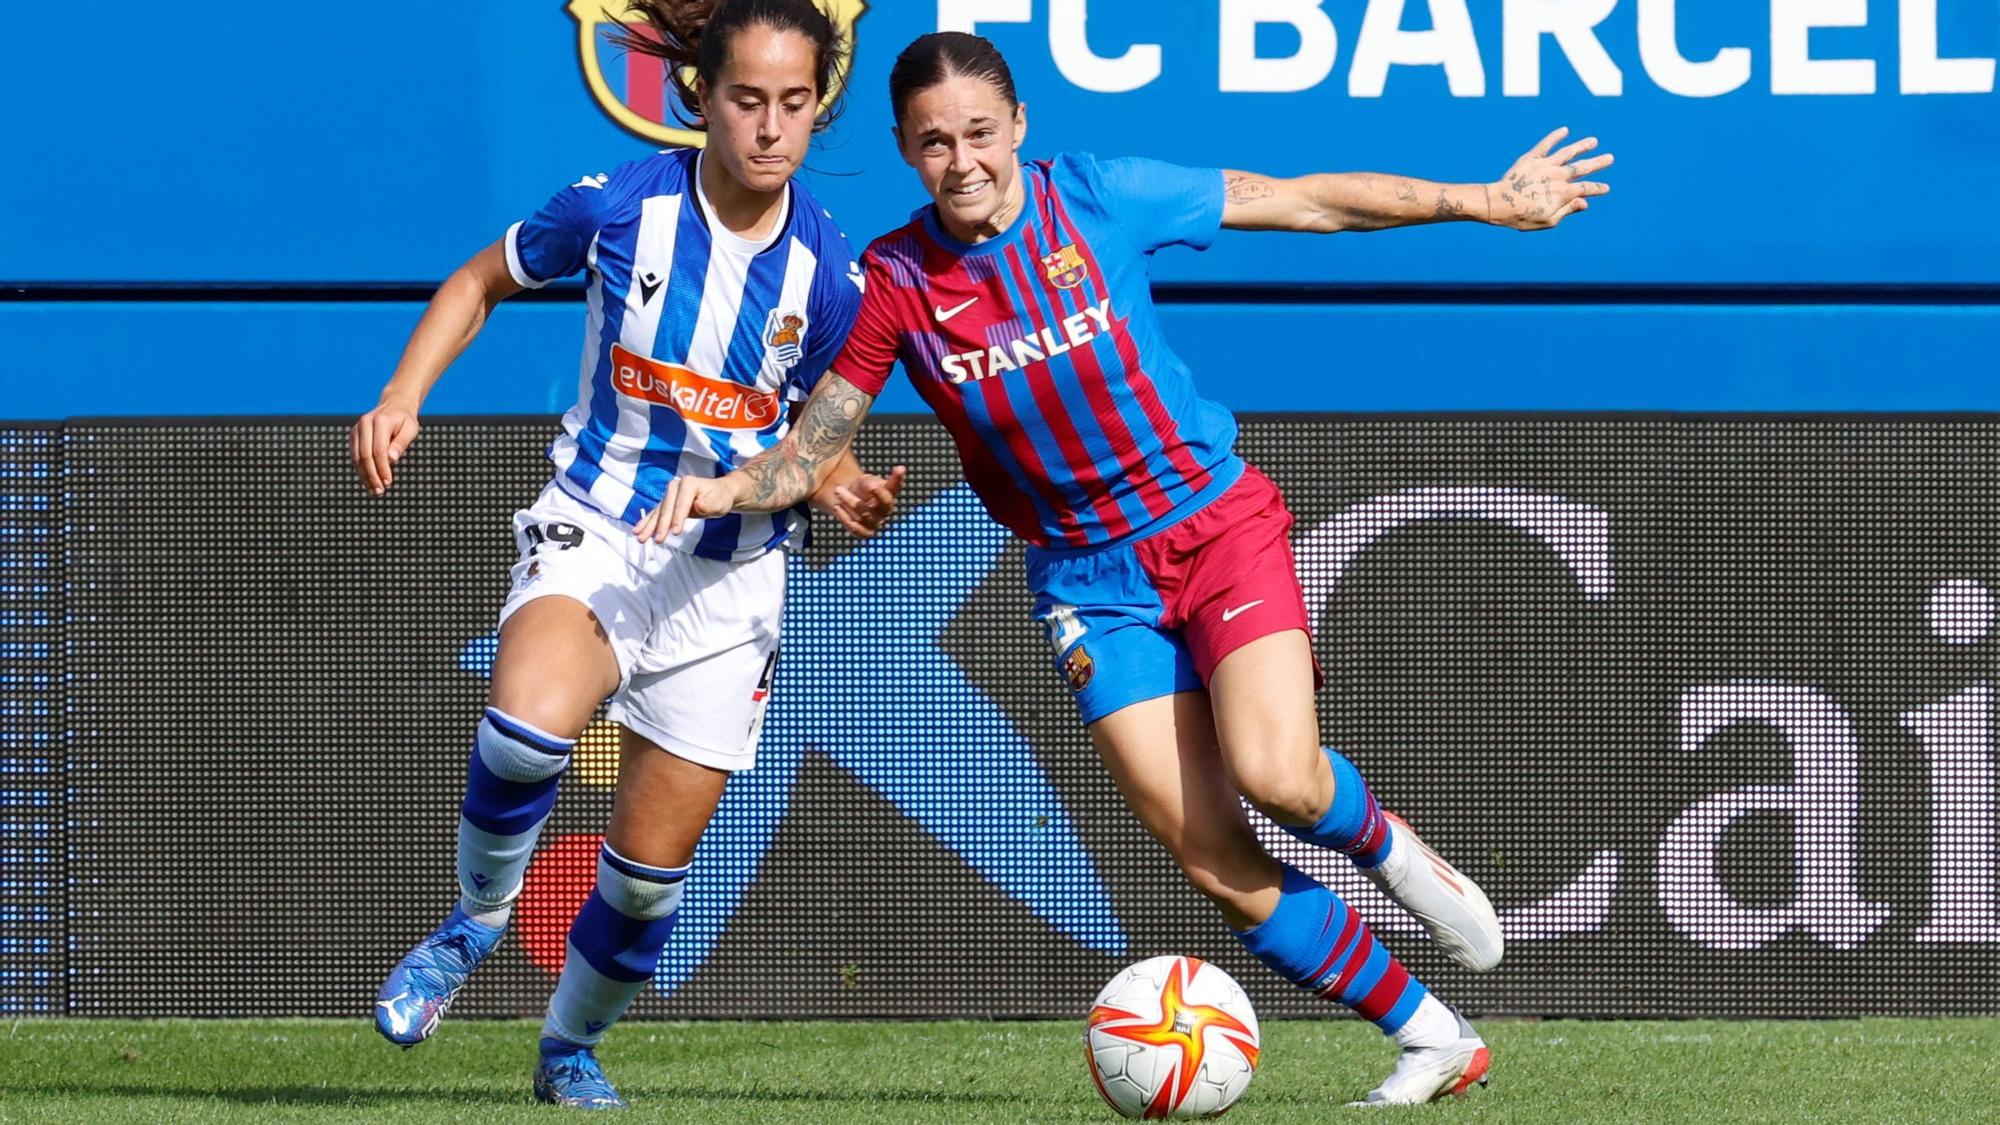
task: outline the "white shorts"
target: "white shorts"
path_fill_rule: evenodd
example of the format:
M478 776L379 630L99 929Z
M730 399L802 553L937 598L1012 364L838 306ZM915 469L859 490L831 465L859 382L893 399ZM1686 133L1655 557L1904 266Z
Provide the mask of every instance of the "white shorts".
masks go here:
M731 772L753 766L774 672L786 575L785 552L775 550L748 561L718 561L695 556L671 546L638 543L629 527L578 501L552 481L530 507L515 514L514 525L521 552L500 622L529 602L548 595L568 597L589 606L609 639L619 666L621 682L609 699L608 717L681 758Z

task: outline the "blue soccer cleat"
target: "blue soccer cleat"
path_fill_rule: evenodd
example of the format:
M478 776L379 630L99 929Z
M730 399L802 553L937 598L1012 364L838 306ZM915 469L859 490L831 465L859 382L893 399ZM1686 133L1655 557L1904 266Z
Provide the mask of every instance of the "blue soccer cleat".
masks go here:
M455 907L449 917L396 965L378 992L375 1013L377 1030L390 1041L408 1048L430 1037L473 970L495 948L505 929L480 925Z
M585 1109L621 1109L629 1108L605 1075L591 1048L552 1038L542 1038L539 1043L540 1057L533 1081L533 1095L539 1102Z

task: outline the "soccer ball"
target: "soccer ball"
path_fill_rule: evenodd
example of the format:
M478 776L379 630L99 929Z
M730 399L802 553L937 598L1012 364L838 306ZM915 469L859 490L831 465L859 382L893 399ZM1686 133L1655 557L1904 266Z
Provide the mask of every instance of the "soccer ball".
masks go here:
M1245 1092L1257 1065L1261 1049L1257 1018L1242 988L1220 968L1192 957L1160 956L1134 964L1116 975L1098 996L1088 1016L1085 1036L1087 1061L1096 1089L1112 1108L1127 1118L1203 1118L1222 1114Z

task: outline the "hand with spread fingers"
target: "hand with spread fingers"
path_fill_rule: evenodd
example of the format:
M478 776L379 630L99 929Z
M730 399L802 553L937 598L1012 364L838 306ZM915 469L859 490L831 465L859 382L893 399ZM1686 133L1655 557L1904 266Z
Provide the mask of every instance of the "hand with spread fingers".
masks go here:
M886 478L863 472L850 481L834 484L814 497L814 504L830 514L849 532L861 538L870 538L881 530L895 510L898 496L907 476L906 468L898 464Z
M1556 129L1515 162L1500 181L1490 186L1493 223L1524 231L1553 229L1568 215L1589 209L1588 198L1609 192L1610 186L1587 178L1615 162L1609 153L1578 159L1598 148L1598 139L1592 136L1557 149L1570 130L1565 127Z

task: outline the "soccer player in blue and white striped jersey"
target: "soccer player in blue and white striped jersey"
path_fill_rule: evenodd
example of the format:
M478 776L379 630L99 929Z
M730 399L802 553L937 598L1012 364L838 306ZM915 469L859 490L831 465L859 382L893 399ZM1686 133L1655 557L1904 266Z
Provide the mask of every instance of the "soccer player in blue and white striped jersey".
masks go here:
M364 484L379 496L418 430L417 405L505 296L586 270L588 303L577 401L549 451L555 478L514 523L522 551L502 620L489 705L477 729L459 827L460 900L444 923L397 965L377 995L377 1029L405 1047L428 1038L471 971L498 944L573 746L600 703L623 729L619 784L593 890L572 926L564 969L544 1025L534 1091L540 1100L593 1108L623 1105L592 1049L651 978L680 903L695 845L714 812L730 772L752 766L775 659L786 565L780 549L806 522L804 508L710 519L665 544L641 543L631 531L676 478L720 476L783 438L791 405L805 399L843 344L860 305L861 275L846 240L811 195L793 182L846 51L834 25L813 0L654 0L632 5L656 34L626 38L628 48L661 57L684 107L709 133L705 150L670 150L576 181L458 270L433 298L378 406L354 426L350 453ZM849 459L813 498L856 534L871 534L891 512L903 472L868 477Z

